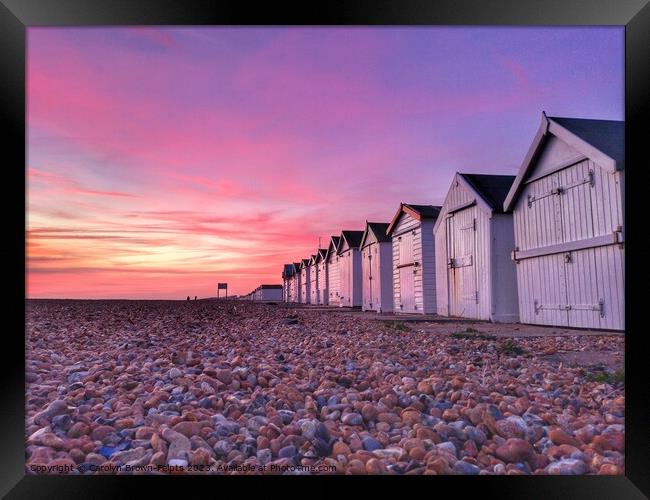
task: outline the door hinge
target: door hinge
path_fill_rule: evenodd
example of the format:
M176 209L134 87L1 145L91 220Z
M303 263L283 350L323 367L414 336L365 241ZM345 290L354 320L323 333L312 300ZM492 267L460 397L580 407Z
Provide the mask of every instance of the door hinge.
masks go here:
M571 252L566 252L564 255L564 262L567 263L571 263L572 261L572 256Z
M621 245L623 244L623 229L621 225L618 225L614 231L613 232L617 243Z

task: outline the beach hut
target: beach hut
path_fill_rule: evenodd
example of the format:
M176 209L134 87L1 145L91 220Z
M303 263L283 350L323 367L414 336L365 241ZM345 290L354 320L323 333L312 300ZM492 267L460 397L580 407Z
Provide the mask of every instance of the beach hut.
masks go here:
M327 282L328 304L337 306L340 305L340 285L339 262L337 251L340 238L339 236L332 236L326 253L325 260L327 276Z
M283 285L279 284L263 284L258 287L256 295L256 299L261 301L278 302L282 301L283 297L282 293L283 291Z
M309 304L311 299L310 290L310 286L309 265L310 259L302 259L300 267L300 282L301 286L300 291L300 303Z
M341 233L337 250L337 254L339 266L340 287L339 291L340 295L339 307L360 307L362 304L362 294L361 259L359 246L363 235L363 231L348 231L346 230Z
M311 297L310 302L316 305L322 304L320 295L319 294L319 290L320 282L319 284L318 262L319 254L321 250L325 251L327 249L318 249L316 254L311 256L310 263L309 271L310 275L310 293Z
M389 223L366 222L366 227L360 243L362 278L362 310L370 310L384 313L393 312L392 249L392 240L386 233Z
M510 253L514 245L514 236L512 214L503 212L503 203L516 176L506 175L489 175L456 173L434 227L436 266L436 299L437 311L439 315L488 320L495 322L518 322L518 306L516 272Z
M290 302L290 294L291 284L293 277L293 264L284 264L282 273L283 285L283 294L282 298L283 302Z
M402 202L387 230L387 235L391 238L393 254L393 308L395 313L412 313L427 314L436 313L436 298L435 251L433 227L441 208L440 206L407 204Z
M317 282L318 284L317 289L318 303L322 305L328 305L328 287L327 264L326 260L327 248L322 248L318 250L316 262L317 270Z
M504 211L513 210L515 247L512 256L516 264L520 320L524 323L604 329L624 330L624 121L550 117L542 113L541 124L504 203Z
M301 277L301 269L300 271L301 262L293 262L293 274L291 286L291 302L300 303L301 301L301 284L302 286Z

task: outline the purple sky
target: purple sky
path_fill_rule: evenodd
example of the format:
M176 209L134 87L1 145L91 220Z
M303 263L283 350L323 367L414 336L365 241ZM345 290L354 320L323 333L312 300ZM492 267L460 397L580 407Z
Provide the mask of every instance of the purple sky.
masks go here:
M363 229L364 220L389 221L400 202L441 205L455 171L515 174L534 135L543 109L549 115L623 120L624 98L624 31L621 27L598 28L366 28L168 28L28 28L28 296L33 297L92 297L163 298L213 295L216 281L229 281L232 293L245 293L261 283L278 283L282 264L313 254L319 240L344 229Z

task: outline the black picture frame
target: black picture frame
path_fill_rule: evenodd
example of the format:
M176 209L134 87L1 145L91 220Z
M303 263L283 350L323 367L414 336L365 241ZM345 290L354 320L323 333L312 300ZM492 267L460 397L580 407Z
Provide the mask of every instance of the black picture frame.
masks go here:
M269 3L249 4L243 2L195 0L0 0L1 91L5 121L4 160L5 190L3 201L8 243L2 246L7 290L4 312L10 319L3 333L0 421L0 494L12 498L108 497L132 496L134 482L115 476L25 476L24 425L25 224L24 199L25 165L25 83L26 28L33 26L129 25L410 25L625 25L625 67L626 165L626 206L625 211L627 268L640 271L628 274L626 282L626 475L613 477L530 476L526 477L478 476L475 480L457 476L420 477L415 485L435 495L443 480L459 494L494 495L504 498L643 498L650 493L650 435L648 417L650 393L644 384L647 379L644 338L647 333L639 318L644 309L643 243L634 225L639 219L646 166L642 163L644 131L643 123L648 123L648 91L650 86L650 7L648 0L439 0L354 2L334 1L318 3L305 2L296 8ZM255 486L268 492L311 493L315 483L285 484L284 480L305 481L287 477L274 489L267 481L279 481L270 477L252 479L248 476L245 483L211 483L210 490L220 493L223 484L249 488ZM364 479L364 486L385 487L388 477ZM149 480L147 488L164 488L170 492L170 480ZM335 488L349 488L348 477L319 479L340 483ZM193 494L196 483L182 482L183 492Z

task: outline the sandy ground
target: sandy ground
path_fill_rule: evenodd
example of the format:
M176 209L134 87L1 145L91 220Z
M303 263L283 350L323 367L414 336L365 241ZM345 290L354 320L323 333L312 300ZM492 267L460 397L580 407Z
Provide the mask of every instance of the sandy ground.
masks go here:
M624 474L624 382L622 378L624 334L427 318L391 317L353 311L236 301L27 301L27 372L26 469L28 473L105 474L270 474Z

